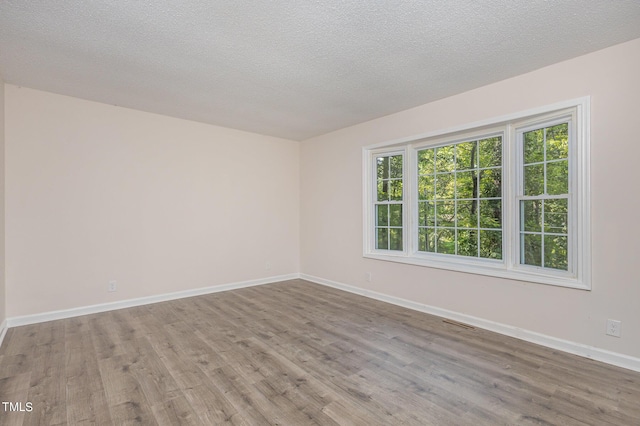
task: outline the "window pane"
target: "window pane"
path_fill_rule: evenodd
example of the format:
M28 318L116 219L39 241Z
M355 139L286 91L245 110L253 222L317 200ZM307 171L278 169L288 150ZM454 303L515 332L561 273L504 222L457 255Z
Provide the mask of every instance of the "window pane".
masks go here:
M379 180L377 183L377 201L387 201L389 198L389 181L387 180Z
M387 250L388 250L388 228L376 228L376 249Z
M561 159L568 158L568 122L547 128L546 138L547 160Z
M479 164L481 168L485 167L500 166L502 162L502 137L494 137L479 141Z
M388 179L389 177L389 157L378 157L377 160L377 179Z
M545 207L544 212L545 220L544 222L545 232L558 233L567 234L568 206L568 199L552 199L550 200L545 200Z
M390 178L402 179L403 165L403 160L401 155L398 155L390 157Z
M524 166L524 195L529 196L539 195L543 194L544 188L544 164L540 164L536 165Z
M454 170L455 163L454 162L455 144L447 146L436 148L436 172L449 172Z
M544 161L544 134L543 129L536 130L524 133L524 163L526 164Z
M547 193L550 195L560 195L568 193L568 161L560 161L546 164L547 170Z
M460 172L456 173L457 198L477 198L477 182L474 180L478 173L475 171L468 171L466 172Z
M542 238L541 234L521 234L524 235L524 245L521 262L524 264L538 266L542 266Z
M418 231L418 251L427 251L427 243L426 241L427 237L427 233L426 228L419 228Z
M458 230L457 233L458 255L471 256L478 257L477 235L477 231L473 230Z
M392 204L388 206L390 210L389 217L390 226L402 226L402 205L400 204Z
M480 230L480 257L486 258L497 259L502 259L502 231L492 231Z
M526 200L520 202L521 214L521 222L520 227L521 231L541 232L542 227L541 223L542 209L542 200Z
M388 226L388 205L376 205L377 226Z
M419 202L418 223L419 226L434 226L435 216L434 206L432 202Z
M389 199L395 201L401 201L403 197L403 184L402 180L391 180L389 183Z
M442 227L440 226L453 227L455 224L455 201L440 201L436 203L436 210L437 226Z
M419 228L419 246L418 250L426 252L435 252L435 233L434 228Z
M501 200L480 200L480 227L485 228L502 228L502 204Z
M422 176L418 178L418 189L419 199L424 200L430 200L435 198L434 189L434 175L429 175L427 176Z
M420 175L434 173L434 149L427 149L418 152L418 172Z
M443 229L437 228L437 252L445 254L455 254L455 234L453 230L447 229Z
M418 227L437 226L437 233L418 228L418 245L421 251L427 251L428 246L439 253L489 257L497 259L502 259L502 137L494 137L475 141L468 141L418 152ZM479 227L497 230L483 234L484 252L479 254ZM435 236L434 246L429 246L429 238ZM435 162L436 174L431 172L432 162ZM434 203L425 203L433 199ZM456 236L461 239L456 243Z
M473 169L477 167L477 144L474 140L474 142L467 142L461 143L456 145L456 169L458 170Z
M402 229L392 228L389 230L390 234L389 240L390 244L390 250L402 251L403 249L402 236Z
M480 170L480 197L483 198L501 197L501 169L492 169L488 170Z
M557 125L524 133L524 195L540 198L535 200L524 200L520 202L520 230L528 234L521 233L521 263L540 267L567 270L568 266L567 246L568 242L568 199L548 198L555 195L567 195L569 190L568 149L568 122ZM543 162L543 164L526 165L533 162ZM548 235L552 233L561 235Z
M477 228L478 224L477 219L477 200L470 200L466 201L457 201L457 226L464 228Z
M436 174L436 198L441 199L454 199L455 195L455 182L453 173L448 173L444 174Z
M568 270L568 259L567 242L568 238L565 236L545 235L544 246L545 244L544 251L545 254L544 267L564 270Z

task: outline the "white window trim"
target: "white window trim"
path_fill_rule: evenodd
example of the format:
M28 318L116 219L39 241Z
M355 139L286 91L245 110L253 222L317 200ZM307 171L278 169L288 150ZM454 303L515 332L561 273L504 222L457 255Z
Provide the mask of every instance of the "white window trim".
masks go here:
M589 167L590 163L590 97L584 97L452 128L363 147L363 256L367 258L443 269L586 290L591 290L590 197ZM409 178L406 171L416 164L416 149L439 144L450 144L475 137L503 133L503 261L430 253L417 252L417 212L413 178ZM576 213L570 226L572 272L558 271L547 268L539 268L518 264L518 213L515 182L519 182L518 169L517 132L527 127L552 121L561 114L574 120L573 130L575 134L570 139L570 190L570 204ZM372 160L376 155L403 152L404 179L403 204L403 251L374 250L375 222L373 203L375 197L373 191L375 179Z

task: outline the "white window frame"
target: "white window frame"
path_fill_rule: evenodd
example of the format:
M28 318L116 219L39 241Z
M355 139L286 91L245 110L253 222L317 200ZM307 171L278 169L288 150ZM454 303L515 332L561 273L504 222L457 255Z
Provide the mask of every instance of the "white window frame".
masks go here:
M590 267L590 186L589 177L590 155L590 97L585 97L457 127L363 147L363 256L368 258L437 268L586 290L591 290ZM502 183L503 216L502 239L502 260L497 260L446 254L418 252L417 150L427 147L437 147L499 134L503 136ZM569 133L569 270L565 271L520 264L519 240L519 197L522 180L522 149L521 136L523 132L570 120ZM373 165L376 156L398 154L403 153L403 251L375 250L375 244L375 169Z

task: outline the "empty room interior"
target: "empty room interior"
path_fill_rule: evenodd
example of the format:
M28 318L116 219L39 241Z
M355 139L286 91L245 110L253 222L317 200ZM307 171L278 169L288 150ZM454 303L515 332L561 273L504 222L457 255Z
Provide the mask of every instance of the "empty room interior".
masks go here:
M0 2L0 425L122 424L383 425L640 425L640 197L640 140L635 126L640 116L640 2L629 0L344 2L142 1L83 1L29 2Z

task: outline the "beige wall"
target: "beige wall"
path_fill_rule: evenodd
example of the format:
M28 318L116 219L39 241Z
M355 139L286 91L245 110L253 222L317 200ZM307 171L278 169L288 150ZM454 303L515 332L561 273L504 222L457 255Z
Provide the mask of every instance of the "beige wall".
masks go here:
M5 145L5 132L4 95L5 85L0 75L0 326L7 316L6 314L5 263L5 176L5 163L4 159Z
M458 95L303 142L301 150L301 271L307 274L572 341L636 357L640 357L640 279L637 271L640 252L640 200L637 196L640 179L640 140L638 131L640 82L640 39ZM438 130L525 110L587 95L591 96L592 281L593 291L584 291L366 259L362 258L362 146ZM606 318L622 320L622 338L616 338L604 335ZM372 272L372 282L365 282L365 272Z
M6 85L6 277L7 317L13 317L299 272L299 143L106 105L29 89ZM117 280L118 292L107 293L108 280Z

